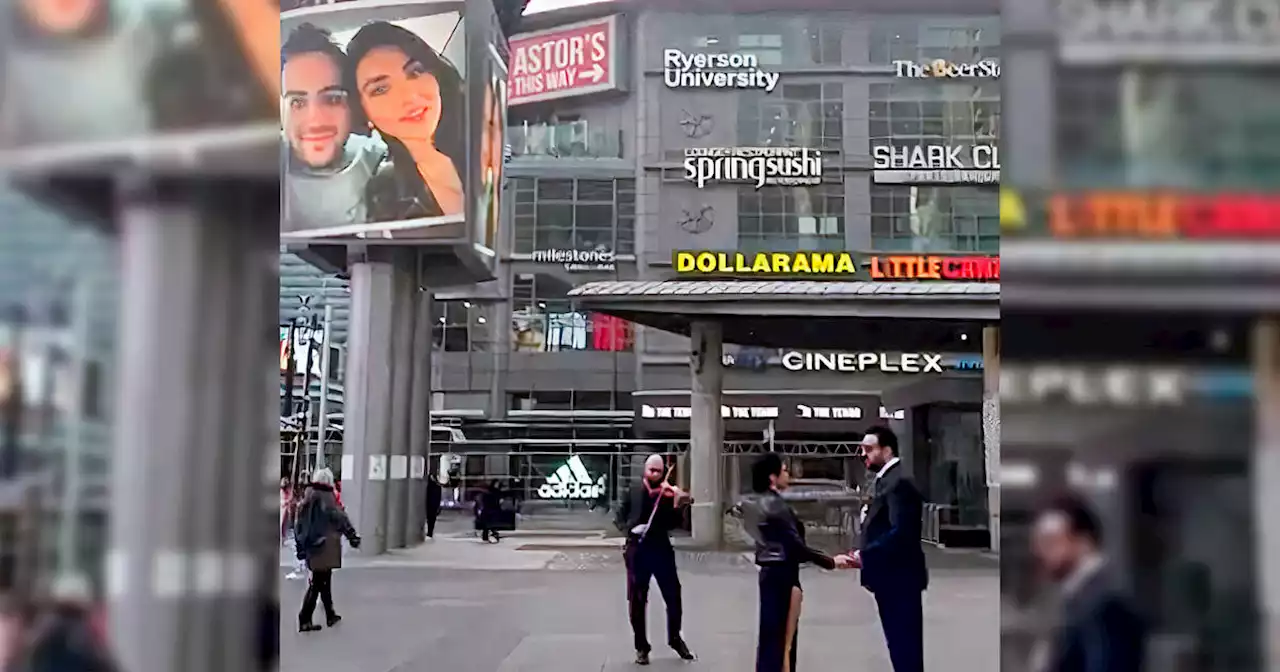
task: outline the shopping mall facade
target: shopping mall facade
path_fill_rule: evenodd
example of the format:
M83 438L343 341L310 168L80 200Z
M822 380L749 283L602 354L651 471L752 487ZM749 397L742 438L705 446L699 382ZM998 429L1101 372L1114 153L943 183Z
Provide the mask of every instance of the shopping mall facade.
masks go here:
M836 487L856 486L864 475L855 444L870 424L887 423L903 437L905 458L950 525L989 537L992 515L982 410L984 329L990 354L998 300L998 196L992 184L905 184L904 171L875 171L876 147L993 147L1001 113L997 77L931 78L906 65L999 63L999 20L994 9L947 7L848 11L845 3L720 14L663 3L604 3L526 17L513 44L508 136L511 151L497 281L435 292L436 350L432 376L433 424L455 426L467 444L443 447L466 484L511 478L532 512L585 511L591 502L556 496L539 506L541 487L576 455L574 477L603 487L577 489L582 499L608 501L631 476L635 458L654 451L684 457L698 434L691 429L691 316L705 311L726 313L720 324L724 465L715 471L728 501L741 487L742 456L772 448L792 454L797 475ZM865 296L835 294L822 306L802 296L717 294L709 305L679 306L656 293L631 306L583 293L621 288L615 283L684 280L701 288L765 277L786 289L894 285L907 294L864 315ZM799 148L821 155L818 173L787 185L743 183L727 172L699 184L686 178L686 154L750 156L743 148ZM717 58L755 64L743 80L717 76ZM720 263L681 268L681 252L723 253ZM767 269L735 269L761 252ZM965 286L959 299L932 295L958 283Z

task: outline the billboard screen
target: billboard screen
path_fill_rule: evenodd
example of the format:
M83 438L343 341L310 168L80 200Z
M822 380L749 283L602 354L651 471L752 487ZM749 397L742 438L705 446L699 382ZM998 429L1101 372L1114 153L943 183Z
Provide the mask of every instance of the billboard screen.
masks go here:
M262 172L263 159L269 160L277 114L277 4L271 0L18 0L6 3L0 13L6 31L0 42L0 164L15 170L110 174L124 165L137 164L153 168L181 170L208 166L209 159L222 159L217 165L235 172Z
M618 68L617 16L603 18L515 36L511 42L510 104L514 105L565 98L616 89Z
M450 1L422 0L400 2L361 0L306 6L296 0L281 14L282 148L282 240L296 242L453 245L492 256L501 181L507 47L489 0Z

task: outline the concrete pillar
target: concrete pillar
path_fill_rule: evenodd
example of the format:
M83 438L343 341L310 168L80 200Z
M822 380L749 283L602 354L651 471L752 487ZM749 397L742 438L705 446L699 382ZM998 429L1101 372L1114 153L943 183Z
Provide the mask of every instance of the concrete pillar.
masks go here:
M274 594L278 569L278 501L273 485L278 482L278 369L273 341L278 317L278 190L241 185L222 189L138 181L120 185L117 217L122 251L120 327L111 505L111 543L106 572L110 631L120 668L136 672L259 670L254 646L261 596Z
M388 549L389 463L388 449L392 436L391 391L394 360L393 329L395 271L392 251L371 246L369 251L351 260L351 306L347 364L344 381L343 494L348 512L364 542L360 552L366 555L382 554Z
M999 391L1000 353L999 328L995 326L986 326L982 333L983 359L983 396L982 419L989 515L989 527L992 550L998 553L1000 549L1000 485L999 481L1000 457L1000 414Z
M710 322L694 322L691 331L690 445L689 454L691 493L694 498L691 517L693 542L700 547L719 547L723 540L723 485L721 475L722 463L723 421L721 413L723 385L723 339L722 324Z
M412 251L397 251L393 280L391 424L388 491L389 501L387 527L389 548L403 548L407 546L410 511L409 461L411 452L410 435L412 384L415 371L413 349L417 307L417 282Z
M414 299L417 303L413 336L413 372L409 420L410 434L410 486L407 540L410 545L416 545L424 540L426 489L426 479L431 477L430 452L430 432L432 337L434 322L431 293L423 289L417 289Z
M1253 470L1255 510L1254 517L1257 533L1257 565L1260 576L1260 611L1263 619L1262 630L1266 659L1264 669L1275 669L1280 663L1280 514L1280 491L1270 485L1280 480L1280 411L1280 340L1280 321L1272 318L1260 322L1255 328L1253 347L1256 407L1258 432Z

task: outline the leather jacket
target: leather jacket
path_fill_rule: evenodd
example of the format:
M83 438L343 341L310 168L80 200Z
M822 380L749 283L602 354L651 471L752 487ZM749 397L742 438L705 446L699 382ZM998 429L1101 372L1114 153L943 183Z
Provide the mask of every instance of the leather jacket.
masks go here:
M789 564L798 565L810 561L826 569L835 569L833 557L806 545L804 527L788 503L776 492L769 492L744 501L741 505L745 530L755 540L755 563L760 566Z

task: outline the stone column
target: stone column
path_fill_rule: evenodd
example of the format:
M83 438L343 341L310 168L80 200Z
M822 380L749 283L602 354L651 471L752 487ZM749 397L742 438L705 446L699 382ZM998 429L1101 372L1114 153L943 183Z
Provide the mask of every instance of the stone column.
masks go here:
M721 475L722 462L723 420L721 413L723 384L723 338L722 325L714 322L694 322L691 331L690 445L689 456L691 493L695 499L692 508L692 534L695 545L708 548L719 547L723 539L723 487Z
M258 670L253 642L261 598L275 593L278 559L278 369L274 342L278 317L278 189L242 184L214 187L169 183L161 186L140 178L121 185L117 200L122 275L111 508L111 545L106 572L110 631L120 668L137 672Z
M391 440L389 445L388 514L387 524L388 548L404 548L408 542L408 524L411 509L409 480L411 403L414 371L414 356L413 351L417 306L417 290L412 251L397 250L393 281L391 423Z
M999 480L1000 458L1000 414L999 391L1000 355L999 328L995 326L986 326L982 333L983 359L983 396L982 419L989 515L989 527L992 550L998 553L1000 549L1000 485Z
M1253 464L1257 561L1260 583L1260 610L1263 621L1261 630L1264 643L1265 669L1273 669L1280 664L1280 514L1280 491L1270 485L1280 478L1280 413L1275 412L1280 406L1280 322L1273 318L1261 322L1255 327L1253 348L1256 408L1258 428L1257 447Z
M429 457L430 443L431 374L434 321L431 292L418 288L413 298L417 303L413 341L413 372L409 418L410 436L410 486L407 540L411 545L421 543L424 539L426 488L426 479L432 475Z
M351 305L347 363L344 381L344 429L342 466L345 504L349 514L364 542L360 552L367 555L382 554L388 549L389 469L388 449L392 436L391 392L394 360L393 329L395 273L393 251L372 247L367 252L351 257Z

